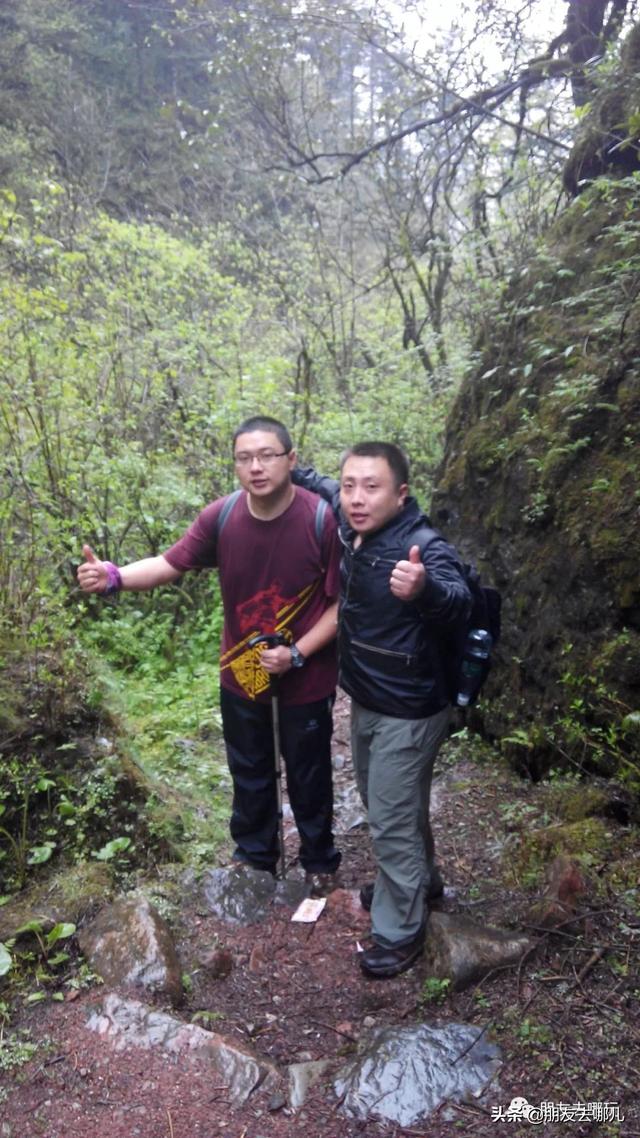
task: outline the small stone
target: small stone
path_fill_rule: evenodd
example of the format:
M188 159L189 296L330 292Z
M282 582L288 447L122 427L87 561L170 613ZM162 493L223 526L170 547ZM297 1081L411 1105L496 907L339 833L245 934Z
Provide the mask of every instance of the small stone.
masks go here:
M334 770L341 770L345 768L346 762L345 756L342 754L337 754L333 756L332 764Z
M280 1092L276 1092L271 1097L268 1104L268 1111L274 1113L286 1106L287 1102L285 1095Z
M187 753L195 751L196 747L194 740L187 738L176 738L173 743L177 749Z
M329 1065L329 1060L324 1060L300 1062L290 1065L288 1069L288 1098L290 1107L295 1111L300 1110L306 1100L309 1090L316 1085L325 1073Z
M200 965L214 978L222 978L228 975L232 971L233 965L233 957L230 951L219 947L214 947L200 957Z
M554 860L549 869L544 895L533 907L530 912L530 920L532 924L548 929L554 928L567 922L575 912L580 899L587 891L585 880L577 863L566 855L561 855Z
M254 945L249 960L249 971L253 973L260 972L265 962L265 951L263 945L259 942Z
M368 1029L374 1027L376 1023L376 1019L371 1016L366 1016L363 1021L363 1026Z

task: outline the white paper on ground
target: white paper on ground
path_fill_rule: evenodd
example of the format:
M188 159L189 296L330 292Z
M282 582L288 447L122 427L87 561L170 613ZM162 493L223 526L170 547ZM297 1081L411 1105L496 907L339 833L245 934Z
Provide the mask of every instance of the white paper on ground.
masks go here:
M312 923L317 921L326 904L326 898L305 898L301 903L293 914L291 920L297 922Z

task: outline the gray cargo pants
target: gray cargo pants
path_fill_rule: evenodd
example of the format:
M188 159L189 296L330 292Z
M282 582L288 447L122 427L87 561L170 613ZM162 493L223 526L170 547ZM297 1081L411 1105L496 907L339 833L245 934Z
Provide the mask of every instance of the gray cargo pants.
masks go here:
M425 896L434 862L434 845L429 818L429 805L433 766L439 747L446 736L450 717L450 707L426 719L410 720L387 716L367 710L352 701L351 720L352 755L359 792L367 809L370 831L378 869L371 911L373 939L385 947L397 946L415 938L426 922Z

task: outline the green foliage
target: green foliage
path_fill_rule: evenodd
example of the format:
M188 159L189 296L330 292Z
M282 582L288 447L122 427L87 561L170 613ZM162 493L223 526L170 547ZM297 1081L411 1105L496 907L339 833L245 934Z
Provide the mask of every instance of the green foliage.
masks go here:
M144 803L146 792L117 757L98 753L81 757L74 745L64 744L56 750L40 753L35 750L28 758L18 753L0 767L0 812L4 816L0 830L0 855L7 884L15 890L23 888L29 875L55 858L63 858L67 862L79 862L90 856L113 862L120 872L130 868L134 860L145 860L145 846L158 849L160 843L150 835L145 824ZM117 844L109 847L115 829ZM134 845L134 838L140 838L140 847Z
M528 1018L523 1019L516 1029L516 1035L525 1046L534 1050L545 1049L553 1042L553 1034L547 1024L539 1024Z
M34 820L30 817L34 798L38 798L43 805L46 799L46 813L51 816L51 803L50 792L55 783L44 774L36 757L31 754L25 762L12 758L5 763L0 780L0 816L4 822L0 827L0 859L4 859L9 855L13 863L16 887L20 889L24 885L29 866L40 865L49 861L57 842L49 840L41 844L32 844L30 840L30 829Z
M575 776L595 772L607 776L615 776L635 794L640 788L640 766L637 761L636 745L638 736L636 719L599 673L603 661L593 660L594 671L587 675L579 675L567 669L559 680L566 693L563 709L550 723L540 721L517 727L501 737L500 746L503 753L512 757L520 765L536 771L536 756L545 756L542 768L538 767L537 773L548 773L556 764L563 768L564 776L573 772Z
M449 993L451 985L451 981L449 978L441 979L434 977L427 977L423 983L421 991L420 1001L423 1005L432 1004L443 1004Z
M45 961L52 962L50 957L51 949L61 940L67 939L75 934L77 928L74 924L66 922L58 923L45 933L42 923L37 920L32 920L16 929L16 938L32 933L36 939L41 955ZM63 959L56 959L56 963L62 963Z
M513 882L529 887L539 887L548 866L557 856L568 855L587 869L594 869L605 861L612 836L602 819L588 818L572 822L553 823L534 827L530 818L520 822L514 836L505 849L505 870Z
M212 1011L205 1009L201 1009L192 1014L190 1022L197 1024L201 1024L205 1029L210 1029L212 1026L225 1018L224 1012Z
M395 122L398 100L416 97L404 66L392 72L392 29L381 25L363 50L359 10L338 30L331 6L247 5L241 12L212 0L181 0L162 9L126 10L111 0L89 8L75 0L28 0L2 16L0 126L7 188L0 192L0 443L6 459L0 501L0 664L0 733L17 744L0 779L3 820L0 843L14 888L55 858L104 858L126 870L139 855L139 795L121 775L131 755L152 786L151 838L158 846L188 842L199 857L219 842L229 792L220 757L215 665L222 613L215 583L204 577L149 595L103 600L78 594L74 575L84 540L102 556L122 563L167 549L209 499L232 488L229 435L242 416L262 408L290 422L302 455L334 474L344 445L361 437L385 437L401 443L411 455L413 485L424 501L431 493L450 396L471 355L470 338L482 327L495 336L494 311L505 289L502 277L537 242L551 208L553 186L523 156L513 155L508 196L499 189L497 133L475 167L397 146L391 163L371 161L361 176L310 194L303 178L273 162L273 129L281 106L291 136L275 131L285 149L297 137L314 146L356 145L371 125ZM561 471L581 462L592 435L583 421L604 398L576 369L586 329L561 344L553 311L524 362L500 362L495 378L533 386L538 368L558 364L557 385L506 430L483 440L485 467L524 453L531 491L522 516L532 528L548 523ZM40 753L45 735L63 748L87 711L96 720L116 706L136 741L106 762L104 755L80 756L77 778L61 749L23 778L14 765ZM550 284L543 255L499 328L568 301L569 267L561 265ZM631 296L636 268L634 213L630 207L615 239L626 296ZM364 61L380 78L368 109L353 81ZM613 470L594 476L592 493L604 500L620 486ZM546 446L548 425L564 418L567 426L552 448ZM604 277L589 283L601 299L610 283ZM202 828L200 803L212 803Z
M38 1049L38 1044L22 1037L7 1037L3 1033L0 1037L0 1071L8 1071L26 1063L31 1059ZM0 1096L0 1104L2 1099Z
M97 860L106 861L110 861L129 849L132 845L132 841L130 837L116 837L107 843L93 855Z

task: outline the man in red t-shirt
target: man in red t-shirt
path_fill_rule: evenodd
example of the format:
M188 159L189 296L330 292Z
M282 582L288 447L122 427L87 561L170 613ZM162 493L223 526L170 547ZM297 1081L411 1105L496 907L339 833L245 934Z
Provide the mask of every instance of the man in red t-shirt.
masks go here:
M279 677L281 747L287 774L287 788L300 839L300 862L310 876L335 873L341 859L332 837L333 806L330 744L336 676L335 641L339 584L339 551L336 522L330 510L320 514L318 496L291 484L291 473L297 461L289 433L282 423L267 416L255 416L242 423L233 437L234 463L242 491L209 504L175 545L162 554L120 567L99 560L88 545L82 548L86 560L78 569L78 581L86 592L110 593L119 589L144 590L174 581L189 569L218 568L225 616L221 655L221 706L225 744L235 792L230 827L236 846L234 857L255 867L275 872L278 858L278 823L269 684L271 674ZM291 637L289 644L267 649L249 642L257 635L279 632Z

